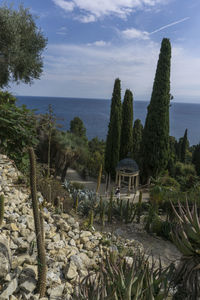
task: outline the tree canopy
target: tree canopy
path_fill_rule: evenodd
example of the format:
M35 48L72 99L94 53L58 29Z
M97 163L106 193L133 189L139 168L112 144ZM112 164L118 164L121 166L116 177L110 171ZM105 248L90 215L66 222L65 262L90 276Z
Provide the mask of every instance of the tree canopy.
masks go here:
M108 127L108 132L106 141L105 158L105 169L108 174L110 173L113 178L115 174L115 169L117 164L119 160L120 142L121 134L122 109L121 100L121 83L119 78L118 77L115 81L113 91L111 103L110 117L110 121Z
M14 10L12 7L2 6L0 8L0 88L4 87L8 85L10 81L27 83L31 83L35 79L39 79L43 69L42 53L47 43L47 41L40 29L36 25L35 21L29 10L20 6L18 10Z
M120 149L120 160L127 157L128 153L132 153L133 139L133 96L131 91L127 89L125 92L124 100L122 106L122 116L121 135L121 139L120 144L121 142Z
M150 176L157 177L166 167L168 162L169 156L169 108L171 96L170 93L170 72L171 50L171 45L169 39L165 38L162 41L159 58L156 71L150 103L148 107L148 111L145 123L142 146L143 156L143 178L145 182Z

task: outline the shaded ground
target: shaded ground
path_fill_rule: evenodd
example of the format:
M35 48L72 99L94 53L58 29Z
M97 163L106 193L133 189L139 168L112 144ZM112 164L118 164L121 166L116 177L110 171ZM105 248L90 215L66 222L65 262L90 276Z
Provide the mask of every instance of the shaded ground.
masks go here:
M163 263L166 265L170 264L171 262L179 260L181 255L175 246L170 242L159 237L148 234L143 228L142 224L136 224L118 224L106 226L106 231L111 232L124 238L137 240L142 243L145 250L147 254L152 254L157 259L161 258ZM76 171L72 169L68 169L66 178L73 182L77 182L83 184L86 188L91 190L96 191L97 182L92 178L87 181L83 180ZM121 199L129 198L135 202L138 202L139 193L136 194L136 196L132 193L128 195L126 189L121 189ZM101 195L105 196L105 184L101 184L100 191L99 191ZM148 192L143 191L143 201L148 201L149 197ZM110 188L115 187L114 183Z

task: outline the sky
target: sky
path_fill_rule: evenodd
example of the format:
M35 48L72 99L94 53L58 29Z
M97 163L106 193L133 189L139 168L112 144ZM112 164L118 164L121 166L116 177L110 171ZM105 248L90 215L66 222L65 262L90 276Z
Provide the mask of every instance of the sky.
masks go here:
M10 86L10 91L16 95L37 96L98 98L107 99L111 98L115 78L120 78L122 87L122 98L126 88L131 89L135 100L150 100L161 42L163 38L169 38L172 46L171 73L171 93L174 97L174 101L181 102L195 102L200 103L200 36L199 32L200 26L200 0L64 0L24 0L23 5L28 8L34 16L37 25L48 39L47 47L43 53L44 65L43 73L40 80L35 80L32 85L19 84ZM16 9L22 2L17 0L6 1L8 5L12 2Z

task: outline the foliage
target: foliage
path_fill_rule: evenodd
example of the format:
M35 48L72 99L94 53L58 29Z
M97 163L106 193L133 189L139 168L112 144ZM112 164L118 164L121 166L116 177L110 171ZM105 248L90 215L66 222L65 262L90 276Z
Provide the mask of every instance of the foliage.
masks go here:
M0 63L0 87L7 86L10 81L14 81L18 83L21 81L24 83L32 83L33 79L39 79L42 71L43 66L42 57L42 52L46 45L47 41L44 37L40 29L37 28L35 21L33 17L30 13L28 9L26 9L21 5L18 10L14 10L12 7L2 6L0 8L0 52L4 59Z
M74 118L75 119L71 120L70 125L70 132L81 138L84 138L82 139L87 140L86 135L86 129L84 125L82 120L78 117L74 117Z
M133 143L133 139L132 134L133 136L133 129L132 131L133 125L133 96L131 91L126 89L124 99L122 106L122 121L121 130L120 149L120 160L127 157L128 153L132 153Z
M140 120L138 119L136 119L134 123L133 130L133 157L136 162L139 163L141 159L141 146L143 131L143 126Z
M36 135L36 120L33 111L26 108L26 106L17 107L15 104L15 100L13 96L6 92L0 92L0 129L1 127L0 136L0 151L5 154L10 158L14 160L18 168L23 172L27 172L29 164L28 156L26 147L30 146L35 146L37 142Z
M122 109L121 104L121 87L120 80L116 78L115 82L112 96L111 105L110 115L110 119L108 127L108 131L106 140L105 157L105 169L107 173L107 174L111 174L111 175L114 179L115 173L115 169L117 164L119 160L120 142L121 134Z
M185 163L186 161L186 156L187 148L189 147L189 143L187 137L187 130L186 128L184 135L184 136L181 143L180 148L181 146L181 153L180 151L181 157L180 156L181 162Z
M147 258L143 255L137 253L133 256L133 260L132 264L128 264L128 262L111 252L102 263L99 270L95 275L92 273L85 277L80 284L78 292L73 299L86 300L91 300L95 299L104 300L108 299L113 300L141 300L139 299L148 300L166 299L169 292L169 281L173 268L172 266L163 270L161 265L156 268L154 264L150 265Z
M200 175L200 144L196 145L194 150L192 158L192 162L195 166L196 172L199 177Z
M199 217L196 202L190 210L187 200L184 206L178 203L178 210L176 210L172 204L173 209L179 224L173 232L172 237L174 243L182 254L182 257L174 277L174 282L177 287L178 284L178 293L180 298L180 293L185 292L181 299L194 300L200 298L200 215Z
M88 152L87 166L88 174L91 176L97 177L101 164L102 166L102 172L104 169L104 158L105 146L105 142L102 140L100 140L96 137L94 138L88 142L89 154Z
M143 175L143 181L147 180L150 176L157 177L166 167L168 162L169 156L169 118L170 92L170 67L171 51L171 47L169 39L164 38L162 41L158 63L155 77L154 82L153 89L145 123L143 137L142 145L143 157L143 165L142 169Z
M0 195L0 226L1 226L3 221L4 215L4 195Z
M46 288L46 280L47 268L46 261L45 244L43 230L43 221L40 213L41 213L39 208L37 196L36 179L36 163L34 151L32 147L29 148L30 168L30 182L31 192L33 211L34 220L36 236L37 245L38 257L38 276L37 287L37 291L40 295L40 299L41 298L45 296Z

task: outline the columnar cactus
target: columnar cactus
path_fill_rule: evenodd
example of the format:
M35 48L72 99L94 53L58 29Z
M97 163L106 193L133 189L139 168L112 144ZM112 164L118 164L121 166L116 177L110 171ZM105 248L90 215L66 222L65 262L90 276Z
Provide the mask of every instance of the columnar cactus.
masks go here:
M29 148L30 170L30 180L31 192L32 200L33 212L35 227L37 245L38 257L38 273L37 292L39 293L41 298L45 296L46 288L46 274L47 270L46 263L45 250L43 234L42 230L41 223L39 208L37 196L36 183L36 164L34 151L32 147L30 148Z
M112 223L112 219L113 209L113 189L111 192L109 204L108 213L108 222L111 223Z
M101 163L99 171L97 184L96 193L98 193L100 186L101 182L102 170L102 165Z
M0 195L0 227L2 225L4 214L4 196L2 195Z
M137 222L139 225L140 221L141 214L141 210L142 206L141 208L142 204L142 191L140 191L138 204L137 205Z

